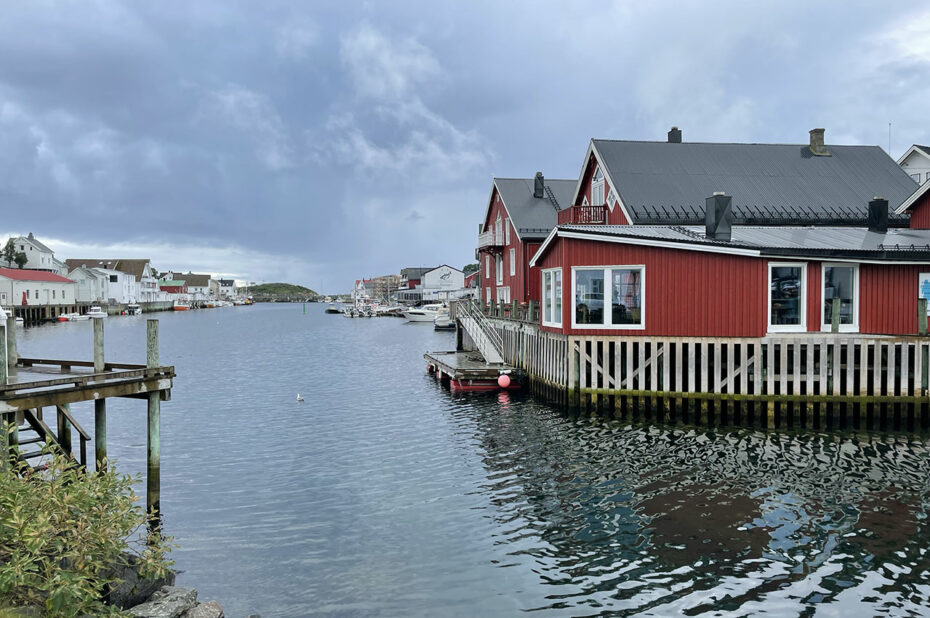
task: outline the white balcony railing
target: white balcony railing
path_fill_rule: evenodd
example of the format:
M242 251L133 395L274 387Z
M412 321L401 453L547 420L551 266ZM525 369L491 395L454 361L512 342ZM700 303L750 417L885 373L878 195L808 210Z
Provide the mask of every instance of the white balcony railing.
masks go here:
M504 242L503 233L499 230L490 230L479 234L478 239L478 247L480 248L492 246L503 246Z

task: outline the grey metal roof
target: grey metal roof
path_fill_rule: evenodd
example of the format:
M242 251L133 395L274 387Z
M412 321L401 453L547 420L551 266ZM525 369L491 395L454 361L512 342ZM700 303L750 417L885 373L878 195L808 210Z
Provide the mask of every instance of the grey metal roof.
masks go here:
M534 179L494 178L494 183L505 205L520 238L531 237L544 238L557 222L557 211L571 206L577 180L553 179L545 179L544 183L546 190L543 198L534 198Z
M733 226L731 242L717 241L705 238L705 228L701 226L633 226L595 225L589 226L571 225L560 226L558 230L583 232L594 235L648 239L663 241L757 250L764 255L795 255L835 257L856 257L878 259L930 259L930 229L890 228L884 233L873 232L864 227L802 226Z
M623 202L630 211L635 223L700 222L703 218L705 199L718 190L733 196L733 214L736 222L758 223L794 221L840 223L867 219L868 203L875 195L888 199L891 214L914 190L917 184L878 146L827 146L832 156L813 156L808 145L663 142L592 140Z

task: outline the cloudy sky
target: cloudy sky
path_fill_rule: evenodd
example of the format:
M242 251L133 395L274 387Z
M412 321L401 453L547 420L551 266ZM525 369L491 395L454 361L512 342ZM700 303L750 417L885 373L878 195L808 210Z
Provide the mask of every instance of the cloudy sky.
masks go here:
M33 232L61 257L150 257L156 267L226 274L245 280L298 282L324 292L347 291L355 278L397 272L405 266L470 263L493 176L577 178L589 138L664 139L670 125L682 127L685 141L805 142L812 127L826 127L827 143L890 145L895 159L912 143L930 143L930 6L841 1L715 2L506 1L264 2L138 2L9 0L0 10L0 236Z

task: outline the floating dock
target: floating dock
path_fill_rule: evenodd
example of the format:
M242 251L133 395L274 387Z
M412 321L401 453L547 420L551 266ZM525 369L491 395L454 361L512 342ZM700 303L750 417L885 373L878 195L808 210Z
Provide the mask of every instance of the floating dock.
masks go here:
M445 351L441 352L430 352L423 355L427 363L427 371L442 382L447 383L453 392L518 390L525 380L522 370L508 365L488 365L478 352ZM509 385L502 387L497 380L503 375L508 377Z

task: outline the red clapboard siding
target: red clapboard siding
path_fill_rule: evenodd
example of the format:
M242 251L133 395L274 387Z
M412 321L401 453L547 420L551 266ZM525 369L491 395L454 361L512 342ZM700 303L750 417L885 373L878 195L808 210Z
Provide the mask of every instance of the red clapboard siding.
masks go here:
M920 272L930 272L930 265L899 265L861 264L860 269L860 332L875 334L917 334L917 307L919 276Z
M930 192L926 192L909 210L910 214L910 228L919 229L930 229Z
M814 332L820 331L822 326L822 317L821 313L822 309L822 266L820 262L807 262L807 288L806 292L807 312L807 332Z
M540 268L551 268L563 264L577 266L646 265L645 292L646 318L644 330L571 329L571 302L563 303L563 332L570 334L614 334L672 336L763 336L766 328L767 278L764 261L757 258L560 238L543 259ZM563 266L563 288L571 295L571 267Z

